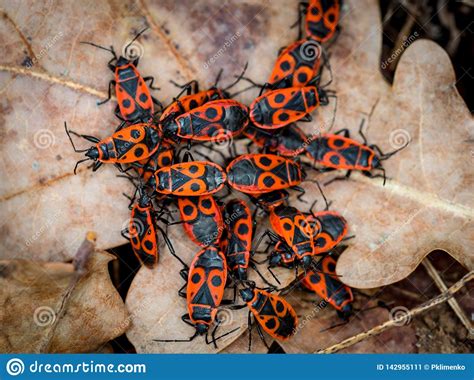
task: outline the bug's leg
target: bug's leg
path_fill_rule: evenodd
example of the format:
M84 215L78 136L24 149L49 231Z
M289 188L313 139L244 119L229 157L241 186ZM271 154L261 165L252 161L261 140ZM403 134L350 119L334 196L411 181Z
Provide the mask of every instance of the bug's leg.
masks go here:
M252 334L252 330L253 326L251 318L251 313L249 310L248 315L248 332L249 336L248 351L251 352L251 348Z
M302 122L310 122L314 119L312 117L309 113L307 114L303 117L303 118L298 121Z
M114 113L117 118L122 121L126 121L122 116L120 112L120 108L118 104L117 104L115 108Z
M382 174L375 174L375 175L368 171L364 171L361 173L370 178L383 178L383 186L385 186L387 177L386 176L385 169L383 168L377 168L382 171Z
M184 284L178 291L178 295L181 297L186 298L187 296L186 290L185 290L187 286L187 284Z
M117 132L123 128L126 124L126 122L124 119L118 126L115 131L116 132Z
M66 121L65 123L64 121L65 130L68 137L73 148L76 153L82 153L88 151L88 149L84 149L80 150L76 148L74 143L71 137L71 134L73 134L76 136L80 137L82 136L73 131L70 131L67 127ZM99 141L95 141L93 142L97 142Z
M242 71L237 77L236 75L236 80L232 83L223 89L224 93L225 92L229 90L238 84L244 77L246 71L248 67L248 62L246 62ZM220 76L222 73L222 68L221 71L219 73ZM218 85L216 84L214 87L215 87Z
M256 327L258 334L260 338L263 342L266 348L268 349L270 348L267 343L265 339L261 328L259 324L257 323L256 322Z
M327 186L332 183L336 181L342 180L346 180L349 179L352 172L352 170L348 170L344 176L337 176L333 178L325 183L324 182L324 186Z
M97 105L101 105L107 102L111 99L112 93L112 87L115 86L116 82L113 80L112 79L109 83L108 90L108 97L103 101L97 102Z
M158 100L156 98L152 96L151 98L153 103L159 107L160 109L161 112L164 108L163 104Z
M303 34L302 25L303 16L305 15L307 11L308 3L306 2L300 2L298 5L298 18L296 22L290 26L290 28L294 28L294 27L298 26L298 35L297 40L301 39Z
M177 255L171 242L166 233L160 226L156 225L157 229L159 230L162 235L169 250L172 256L174 256L186 269L187 265L178 255Z
M335 132L334 131L334 135L338 135L342 133L343 137L350 138L350 131L346 128L342 129L341 129Z
M76 162L73 172L76 176L77 172L77 169L80 164L86 161L89 161L89 158L85 158L87 159L78 160L80 161Z
M98 170L101 165L102 167L102 162L98 161L93 164L93 169L92 169L94 172Z
M306 192L304 188L297 186L291 187L296 191L300 192L300 193L297 197L298 200L304 203L308 203L307 201L303 199L303 195L304 196Z
M146 83L148 80L149 84L149 88L155 90L160 90L160 88L158 87L154 87L153 85L154 81L154 77L150 76L146 77L143 78L143 79Z
M363 132L363 128L365 120L366 119L362 119L362 120L359 127L359 135L362 137L364 145L365 145L369 144L367 143L367 139L364 133Z

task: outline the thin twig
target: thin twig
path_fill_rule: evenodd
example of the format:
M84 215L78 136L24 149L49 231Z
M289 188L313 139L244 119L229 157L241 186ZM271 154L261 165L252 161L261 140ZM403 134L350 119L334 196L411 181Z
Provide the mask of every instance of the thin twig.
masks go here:
M470 321L455 298L450 298L447 302L468 331L469 335L473 335L473 327ZM439 289L440 291L445 292L448 288L441 277L436 269L428 258L425 258L422 262L424 267Z
M50 74L20 67L0 65L0 71L4 71L36 78L55 84L57 84L97 97L105 100L108 96L107 92L100 91L88 86L83 85L64 78L53 76ZM115 100L116 98L112 95L111 99Z
M58 325L62 319L67 309L67 305L78 283L84 276L87 272L87 263L91 254L95 249L96 234L93 232L88 232L85 239L79 248L75 256L73 263L75 271L73 276L62 298L60 307L56 313L56 317L48 333L44 338L42 343L39 348L39 353L45 353L50 352L50 347Z
M387 321L382 324L362 333L353 336L327 348L316 351L315 353L333 353L351 346L368 338L379 334L392 327L404 325L404 324L415 316L424 312L449 300L452 296L466 285L470 281L474 278L474 271L471 271L443 293L419 306L412 309L398 317Z

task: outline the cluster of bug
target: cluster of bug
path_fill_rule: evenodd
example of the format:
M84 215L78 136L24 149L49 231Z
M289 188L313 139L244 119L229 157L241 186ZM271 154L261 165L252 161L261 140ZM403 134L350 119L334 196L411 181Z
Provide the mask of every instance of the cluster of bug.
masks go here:
M196 329L191 338L158 341L189 341L200 335L205 335L207 343L214 344L233 329L216 338L216 330L220 322L218 311L226 307L236 309L245 307L249 308L249 330L255 325L264 342L263 331L279 341L289 339L297 329L297 316L291 305L283 298L278 279L270 269L278 266L294 269L296 278L294 283L316 293L336 309L341 317L347 321L351 313L353 297L351 289L342 283L335 272L336 261L331 251L347 236L348 226L346 221L337 211L330 211L327 201L325 211L302 211L288 204L289 189L305 194L300 184L306 181L305 166L322 171L339 169L356 170L370 176L374 169L380 169L386 179L380 162L393 154L383 154L377 147L351 139L347 130L310 137L295 123L311 120L311 112L320 106L326 105L334 95L321 84L321 71L329 66L328 41L334 42L338 29L340 3L336 0L316 0L300 4L298 21L299 35L298 40L280 51L268 81L261 85L244 76L245 71L227 88L218 87L219 77L213 87L200 92L197 80L183 85L171 104L164 106L150 94L154 78L141 76L137 68L138 60L115 55L114 50L91 44L114 54L108 65L115 75L109 86L109 101L113 89L118 103L115 114L122 121L114 134L102 140L65 129L76 152L84 152L86 157L75 165L91 159L94 172L103 164L114 164L136 187L135 195L130 196L131 216L129 226L122 234L130 240L133 251L143 265L152 268L159 262L159 236L163 238L170 252L183 266L181 274L187 283L178 291L187 301L188 312L181 319ZM171 224L181 224L188 237L201 248L188 266L175 251L166 231ZM222 140L232 141L224 169L204 153L194 151L206 160L195 160L190 150L193 145L213 151L213 143ZM261 88L260 95L248 106L234 99L229 90L241 79ZM258 271L255 255L258 247L264 239L267 243L265 262L273 278L269 280ZM254 245L256 211L268 215L270 227ZM95 143L91 148L82 151L75 148L71 134ZM225 187L248 196L224 201L231 194L218 198L217 193ZM248 139L247 153L238 155L234 143L238 139ZM265 288L259 287L249 279L249 267L265 282ZM234 287L234 300L223 300L225 287ZM170 206L178 206L180 220L174 219ZM237 289L244 304L238 306ZM250 153L252 144L258 148L258 153ZM308 162L302 163L299 156L306 156Z

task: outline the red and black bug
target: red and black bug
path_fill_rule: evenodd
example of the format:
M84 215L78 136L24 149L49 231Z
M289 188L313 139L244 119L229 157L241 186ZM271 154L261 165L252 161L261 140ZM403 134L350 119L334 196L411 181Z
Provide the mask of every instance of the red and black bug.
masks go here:
M328 255L322 258L316 265L317 271L308 271L301 283L305 288L317 294L337 310L338 315L346 321L352 313L352 304L354 299L352 291L350 287L342 283L337 275L335 270L336 266L336 260L332 257Z
M361 171L365 175L371 177L381 177L386 181L385 171L381 162L389 158L407 146L409 141L403 146L389 153L383 153L377 145L368 145L367 140L362 131L363 123L362 121L359 132L362 137L364 142L360 143L350 138L349 130L343 129L333 134L326 134L315 137L311 143L306 148L307 156L312 159L314 163L328 169L321 171L340 169L347 170L345 177L336 177L325 184L341 179L347 179L353 170ZM381 171L382 174L373 175L371 172L375 169ZM339 133L343 134L341 137Z
M215 347L217 348L216 340L235 331L239 328L228 332L216 338L215 334L220 322L217 316L218 309L223 299L225 286L227 281L227 267L226 260L223 253L217 248L212 245L203 249L197 253L189 267L181 271L181 276L187 276L186 295L188 313L182 316L183 321L196 329L195 334L188 339L166 340L154 340L161 342L188 342L200 335L206 335L206 344L214 343ZM212 332L212 340L208 341L208 332L211 325L215 321L216 325Z
M211 141L223 138L230 138L239 135L248 124L248 110L246 106L232 99L220 99L207 102L201 106L180 115L173 120L161 125L164 136L173 140L181 139L185 139L197 141Z
M131 207L131 215L128 227L121 231L122 237L129 239L134 253L142 265L152 268L158 263L159 257L159 248L157 232L161 233L166 243L171 254L184 264L179 257L177 257L174 249L164 230L158 224L159 219L167 223L165 219L161 218L161 214L157 214L153 207L151 199L141 187L136 190L140 192L139 200Z
M248 322L249 328L249 352L251 348L251 332L254 324L251 319L251 315L253 315L259 335L268 349L268 346L263 336L262 329L273 338L280 340L288 340L296 331L298 324L298 318L296 312L288 302L280 296L272 294L265 290L253 287L250 287L240 290L240 294L243 300L246 304L249 310Z
M300 19L298 22L300 30L299 35L301 36L302 32L301 27L301 23L302 15L305 15L305 31L307 36L312 38L321 43L328 41L334 36L338 28L342 0L311 0L308 2L301 2L299 11L300 15Z
M338 212L326 210L314 213L311 216L319 221L321 228L320 232L314 237L314 247L313 254L316 255L329 252L333 249L346 237L348 230L348 225L346 220Z
M161 140L159 131L149 124L141 123L128 126L115 132L113 135L102 140L94 136L84 135L68 130L65 122L65 129L75 152L81 153L85 153L86 158L77 162L74 169L74 174L80 163L91 160L95 162L92 167L94 172L104 163L113 163L122 171L120 164L133 163L150 157L153 153L157 151ZM70 134L73 134L95 144L92 148L80 150L76 149Z
M297 41L282 50L279 55L275 63L271 74L267 82L275 88L302 87L319 82L318 77L319 72L323 55L323 51L318 42L310 38L306 38Z
M270 212L270 222L272 229L294 252L297 258L305 263L307 261L306 256L310 259L313 254L314 248L314 238L321 232L321 225L319 220L309 217L295 207L282 205L274 208Z
M220 166L212 162L206 161L190 161L176 164L157 170L154 175L154 182L156 185L156 192L163 194L168 194L180 196L197 196L211 194L221 190L226 181L226 173Z
M277 129L300 120L307 121L312 120L310 113L320 105L320 98L317 88L313 86L307 87L292 87L272 90L264 93L258 97L251 103L249 115L250 119L255 126L264 129Z
M201 246L204 247L216 244L220 241L224 227L224 222L220 207L212 195L203 195L198 197L178 197L178 207L181 218L181 222L185 231L192 241Z
M224 210L224 218L226 225L227 235L223 242L223 250L225 254L230 272L238 280L246 280L251 257L251 249L254 223L252 219L251 210L244 201L235 199L227 203Z
M150 157L136 162L131 164L138 173L143 182L146 183L152 178L154 174L158 169L169 166L173 163L175 155L175 147L171 144L165 141L161 141L161 143L155 153L153 153Z
M235 189L244 193L256 195L297 186L304 179L305 175L298 163L289 159L280 156L269 154L248 154L239 156L230 163L227 168L228 183Z
M137 68L139 61L139 57L132 59L127 58L123 56L117 57L113 47L108 48L88 42L81 42L94 46L112 53L113 57L108 63L108 66L114 74L114 79L109 82L108 98L97 104L103 104L111 99L111 95L112 87L115 87L115 91L118 103L116 111L116 115L122 120L130 123L143 122L150 122L154 115L154 105L158 105L162 109L161 103L152 96L146 82L148 82L151 89L157 89L153 87L153 77L142 77ZM130 47L137 38L149 28L145 28L135 36L133 40L124 48L125 54L127 54Z

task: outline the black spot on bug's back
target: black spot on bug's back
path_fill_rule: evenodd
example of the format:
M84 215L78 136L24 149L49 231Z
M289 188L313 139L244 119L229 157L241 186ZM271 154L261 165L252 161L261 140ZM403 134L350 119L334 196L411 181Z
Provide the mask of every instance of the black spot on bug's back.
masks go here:
M169 166L171 163L171 161L169 157L164 157L162 160L162 165L165 166Z
M285 222L283 226L286 231L290 231L292 229L292 225L290 224L291 223Z
M259 161L263 166L269 166L272 162L273 161L269 158L265 156L264 156L260 158Z
M299 73L297 77L299 82L301 83L305 83L307 80L307 74L305 73Z
M197 273L196 273L191 277L191 281L195 284L199 283L201 279L201 276Z
M321 279L319 274L315 273L311 274L310 278L310 282L313 284L315 284L319 283Z
M315 242L315 245L318 247L324 247L326 244L326 239L323 237L318 237Z
M278 117L280 121L285 121L289 120L289 115L285 112L281 113L280 113Z
M341 139L337 139L336 137L333 142L334 146L340 147L344 145L344 141Z
M328 265L328 270L331 272L335 272L336 266L333 262L330 262Z
M311 14L314 15L318 15L319 13L319 9L315 7L314 6L311 10Z
M148 240L144 242L144 246L145 246L147 250L151 250L153 247L153 243L150 241Z
M282 61L280 64L280 68L284 71L285 71L289 70L291 66L290 67L290 63L287 61Z
M220 286L222 284L222 280L218 275L214 276L211 280L212 285L216 287Z
M336 165L338 165L340 162L340 160L339 156L335 155L332 155L330 158L330 162Z
M194 99L192 99L189 103L189 108L192 109L197 108L199 106L198 102Z
M208 199L204 199L201 204L204 208L209 209L212 207L212 202Z
M206 109L205 113L206 117L211 118L211 119L216 117L218 113L216 109L211 107L210 107Z
M193 206L189 205L186 205L183 209L184 214L190 216L188 215L192 215L194 209Z
M328 17L329 22L332 23L335 21L335 15L333 14L329 14Z
M144 93L142 93L141 95L140 93L139 100L142 102L146 102L148 99L148 95Z
M195 192L196 192L200 190L200 188L199 184L195 183L194 182L191 186L191 190Z
M273 330L276 326L276 322L274 318L269 318L271 319L268 319L266 323L265 324L265 325L268 329Z
M192 173L196 173L198 170L198 166L194 165L192 165L189 167L189 171Z
M138 158L142 156L144 152L144 150L142 148L138 147L135 151L135 153L134 151L136 157Z
M277 94L275 97L275 101L278 103L280 103L284 101L285 100L285 96L282 94Z
M244 235L248 233L249 231L249 229L247 225L242 223L243 224L240 224L238 228L238 232L240 235Z
M123 100L122 104L125 108L129 108L131 104L130 100L128 99L124 99L126 100Z
M141 132L138 130L137 129L133 129L131 132L131 137L135 139L137 139L141 136Z
M283 312L285 308L283 303L281 301L277 301L276 306L276 310L278 313L282 313Z
M266 187L270 187L274 185L275 184L275 180L271 177L266 177L263 181L263 182Z

